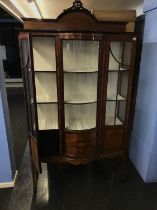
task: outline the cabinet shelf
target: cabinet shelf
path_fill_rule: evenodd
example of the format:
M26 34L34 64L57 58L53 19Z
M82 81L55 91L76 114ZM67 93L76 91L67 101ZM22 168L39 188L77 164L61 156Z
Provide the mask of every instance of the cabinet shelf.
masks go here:
M107 97L107 101L117 101L115 100L121 101L125 101L126 99L126 98L120 95L117 96L117 100L114 96L110 95Z
M56 70L34 70L34 72L39 73L56 73Z
M55 101L52 101L48 102L37 102L37 104L57 104L59 102Z
M72 96L66 99L66 97L64 103L67 104L85 104L96 103L97 101L98 100L94 97L89 97L82 95L77 96L79 95L75 96Z
M78 119L73 118L71 119L67 119L65 123L65 128L69 130L85 130L92 129L96 127L96 123L95 118L88 118L84 119L80 118L81 119L77 118Z
M98 71L99 70L95 70L87 71L88 70L84 71L82 70L76 71L72 71L64 70L64 73L97 73Z
M114 70L116 69L109 69L109 72L118 72L118 71L122 72L125 71L123 72L128 71L130 70L126 68L122 68L122 67L119 69Z

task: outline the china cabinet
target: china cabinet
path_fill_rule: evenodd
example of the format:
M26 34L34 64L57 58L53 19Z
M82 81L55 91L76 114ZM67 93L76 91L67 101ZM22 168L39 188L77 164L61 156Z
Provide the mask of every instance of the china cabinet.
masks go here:
M88 10L83 7L81 2L76 0L71 8L66 10L55 20L44 20L24 19L24 29L20 31L19 38L19 43L21 55L21 63L25 87L26 104L28 117L29 140L30 144L34 184L36 186L37 174L41 170L41 162L55 162L60 163L67 162L73 164L86 164L95 159L106 157L110 158L118 156L124 159L127 158L129 119L133 77L136 43L136 37L134 33L126 33L125 28L126 24L123 22L108 22L98 21Z

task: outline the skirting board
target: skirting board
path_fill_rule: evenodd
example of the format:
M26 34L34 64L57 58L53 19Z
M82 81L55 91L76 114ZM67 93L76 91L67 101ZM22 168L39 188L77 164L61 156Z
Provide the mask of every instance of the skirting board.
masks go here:
M0 188L11 188L15 186L16 178L17 180L18 171L17 169L14 177L14 180L12 182L0 183Z

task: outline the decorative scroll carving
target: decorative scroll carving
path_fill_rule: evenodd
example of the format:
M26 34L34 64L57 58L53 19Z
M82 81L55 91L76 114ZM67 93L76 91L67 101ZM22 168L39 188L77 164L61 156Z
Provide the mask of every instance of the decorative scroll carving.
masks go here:
M91 13L91 12L83 7L83 3L79 0L75 0L73 3L73 6L69 8L64 10L64 12L69 12L76 11L80 12L78 11L82 11L86 12Z

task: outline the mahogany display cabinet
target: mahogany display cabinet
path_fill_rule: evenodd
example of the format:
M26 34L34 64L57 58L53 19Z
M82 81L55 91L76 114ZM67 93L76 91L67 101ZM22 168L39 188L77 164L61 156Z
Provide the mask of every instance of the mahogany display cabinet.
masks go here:
M105 157L111 158L116 157L126 158L128 146L129 138L130 109L136 46L136 35L133 33L125 33L126 22L110 22L98 21L88 10L83 7L81 2L76 0L71 8L67 9L55 20L44 20L24 19L24 29L19 32L19 43L21 55L21 64L25 88L26 103L28 119L29 138L33 173L34 187L36 187L37 175L41 170L41 162L81 164L87 164L93 160Z

